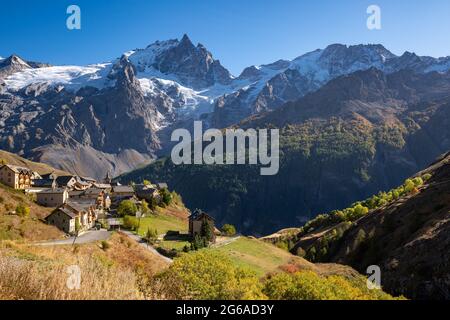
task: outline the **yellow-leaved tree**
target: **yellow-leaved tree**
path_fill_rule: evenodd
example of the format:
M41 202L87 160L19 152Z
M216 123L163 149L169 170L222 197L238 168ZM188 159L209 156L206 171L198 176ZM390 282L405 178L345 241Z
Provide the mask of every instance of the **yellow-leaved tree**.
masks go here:
M194 253L184 254L180 257L174 260L173 264L167 270L155 278L159 285L156 286L160 288L159 297L169 299L219 300L221 299L230 300L263 299L266 297L262 294L262 285L255 273L248 269L240 267L234 265L230 259L222 254L209 250L200 250Z

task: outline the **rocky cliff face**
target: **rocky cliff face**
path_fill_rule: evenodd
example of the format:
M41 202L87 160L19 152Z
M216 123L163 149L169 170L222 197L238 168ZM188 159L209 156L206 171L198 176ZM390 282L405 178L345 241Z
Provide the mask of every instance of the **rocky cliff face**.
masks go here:
M361 269L369 263L378 264L382 269L383 286L391 292L401 293L415 299L450 299L450 293L450 160L450 155L446 155L443 159L422 173L432 173L432 178L419 193L409 198L374 212L365 218L358 221L357 225L349 231L342 243L341 248L332 258L333 261L341 261L353 264ZM365 241L368 245L372 244L377 252L376 256L370 256L369 251L360 250L356 259L355 253L346 254L345 247L351 243L359 230L373 231L372 238Z
M238 95L233 94L229 97L225 97L218 100L215 107L216 118L214 124L219 127L231 125L239 121L238 119L256 114L262 111L268 111L276 109L286 103L294 101L320 88L331 80L343 75L372 68L376 68L387 74L403 70L410 70L416 73L427 73L433 71L445 72L450 69L450 58L441 58L421 57L407 52L399 57L393 54L381 45L365 45L347 46L339 44L333 44L322 50L317 50L301 56L291 61L282 61L266 66L247 68L238 79L246 79L251 82L248 87L240 91Z
M365 273L368 266L373 265L379 265L381 272L381 283L384 290L397 295L401 294L413 299L450 299L450 158L449 152L425 170L415 175L420 177L428 174L432 177L415 192L370 212L352 224L343 234L338 241L333 243L324 262L337 262L353 266L360 272ZM299 240L297 244L303 248L323 242L326 233L330 230L340 226L332 226L303 235Z
M186 35L180 40L157 41L144 49L136 49L111 62L86 66L53 66L27 61L15 55L0 61L0 147L40 161L47 161L66 170L76 167L76 173L102 178L108 171L118 174L150 161L156 156L165 155L170 148L170 135L173 130L180 127L191 129L194 120L203 119L205 127L223 128L239 122L247 117L278 109L283 105L316 91L334 78L374 67L387 75L406 68L418 74L427 74L433 71L444 72L450 68L449 58L420 57L408 52L399 58L380 45L364 45L354 46L334 45L305 54L291 61L281 60L267 65L247 67L239 77L233 77L202 44L194 45ZM380 116L380 108L373 108L372 117ZM356 82L355 87L348 90L358 90Z
M129 58L137 68L139 72L159 72L163 74L175 76L181 85L198 90L203 89L218 84L227 85L233 80L228 70L223 67L218 60L214 60L212 55L203 45L199 44L195 47L187 35L184 35L181 40L172 40L154 43L143 50L137 50L131 53Z
M32 84L14 94L6 94L1 96L0 104L2 108L2 122L0 147L21 154L30 154L43 159L56 166L70 171L77 167L80 174L90 174L99 175L94 170L104 166L100 173L101 175L111 168L113 172L129 169L150 159L151 152L158 144L153 125L157 112L156 107L146 102L138 81L135 76L134 66L123 56L112 68L108 77L115 82L115 86L106 88L100 90L92 87L84 87L75 92L59 87L53 87L46 84ZM122 156L126 162L121 161ZM107 154L116 156L104 156Z

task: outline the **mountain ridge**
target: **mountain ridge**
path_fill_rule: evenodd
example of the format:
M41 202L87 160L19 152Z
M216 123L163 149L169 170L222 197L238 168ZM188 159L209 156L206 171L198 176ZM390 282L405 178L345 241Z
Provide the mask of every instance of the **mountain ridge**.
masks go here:
M108 172L117 175L149 163L154 159L167 153L171 148L170 134L174 129L185 128L192 130L193 121L202 120L206 128L214 127L221 128L238 123L247 117L278 109L283 105L317 90L334 78L361 70L377 67L387 73L392 73L405 66L417 73L428 73L429 70L443 72L450 68L449 58L419 57L410 53L397 57L380 45L361 45L349 46L336 44L304 54L290 61L280 60L267 65L248 67L237 77L233 77L227 69L201 44L194 45L185 34L180 40L157 41L143 49L133 50L110 62L86 66L54 66L26 61L15 55L0 61L0 147L36 160L50 161L51 165L67 170L77 169L76 173L101 178ZM70 158L77 159L75 164Z

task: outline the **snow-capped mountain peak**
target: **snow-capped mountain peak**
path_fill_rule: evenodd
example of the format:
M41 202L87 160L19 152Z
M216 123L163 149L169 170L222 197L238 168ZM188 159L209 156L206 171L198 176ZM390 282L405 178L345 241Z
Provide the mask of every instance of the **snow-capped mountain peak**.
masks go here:
M193 120L203 119L206 126L221 128L234 124L255 113L276 109L287 102L299 99L306 94L319 89L334 78L374 67L384 74L406 69L420 74L433 71L444 72L450 70L450 58L421 57L408 52L398 57L380 45L364 45L348 46L336 44L304 54L292 60L279 60L275 62L246 68L239 77L234 78L202 44L194 45L186 34L180 39L154 42L145 48L129 51L110 62L85 66L54 66L29 61L14 55L0 61L0 90L2 109L0 113L0 147L16 152L31 152L38 145L48 145L48 151L40 150L46 158L57 159L63 155L55 145L71 149L77 155L83 149L83 159L93 167L106 169L104 159L112 159L109 163L120 163L121 169L117 169L116 174L141 161L148 160L150 156L168 146L168 133L174 128L191 126Z
M31 66L24 60L18 56L16 55L12 55L6 58L0 59L0 69L10 68L16 71L27 68L31 68Z
M178 45L180 43L176 38L172 40L162 41L157 41L151 44L144 49L138 49L124 54L128 56L128 57L131 62L135 65L139 72L143 72L146 68L151 67L156 62L158 58L170 49Z
M166 77L176 81L185 86L191 87L197 90L204 89L216 84L230 84L232 77L228 70L223 67L218 60L214 60L212 55L203 45L199 44L195 46L186 34L180 40L176 39L165 41L158 41L141 50L137 50L128 55L130 60L136 67L139 77Z
M366 70L373 67L389 73L404 69L411 69L416 72L445 71L450 70L450 57L442 58L420 57L413 53L406 52L401 56L396 56L380 44L354 45L332 44L323 49L318 49L302 55L292 60L281 60L268 64L247 67L236 79L212 55L202 43L195 45L186 34L182 38L155 42L142 49L137 49L124 53L122 57L107 63L84 66L51 66L27 61L15 55L0 61L0 82L4 82L2 90L16 92L33 84L43 84L53 87L63 87L69 91L75 92L84 87L93 87L99 90L111 88L117 85L117 73L130 76L128 80L139 86L144 98L161 107L159 111L172 113L168 118L191 117L196 118L206 113L214 113L218 106L226 113L229 108L234 117L216 124L218 126L225 126L253 113L274 109L289 101L295 100L310 92L315 91L332 79L361 70ZM123 73L125 65L130 72ZM227 117L215 117L222 120Z

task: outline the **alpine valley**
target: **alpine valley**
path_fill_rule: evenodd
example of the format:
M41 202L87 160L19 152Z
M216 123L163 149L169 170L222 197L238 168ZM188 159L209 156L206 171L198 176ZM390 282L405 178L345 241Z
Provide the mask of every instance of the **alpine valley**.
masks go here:
M238 76L234 76L201 44L195 45L185 34L180 40L157 41L145 48L128 51L113 61L87 66L54 66L46 63L32 62L16 55L0 60L0 148L78 175L101 179L109 172L123 182L160 179L168 182L170 187L180 192L189 208L204 208L213 215L219 224L225 221L235 224L242 233L266 234L284 227L301 224L319 213L348 206L355 201L399 185L408 177L423 169L437 157L450 149L450 57L442 58L422 57L410 52L397 56L381 45L347 45L336 44L304 54L292 60L281 60L265 65L248 67ZM192 129L194 120L202 120L205 127L280 128L280 173L272 177L261 177L257 166L242 165L236 166L174 166L167 157L171 150L170 134L177 128Z

